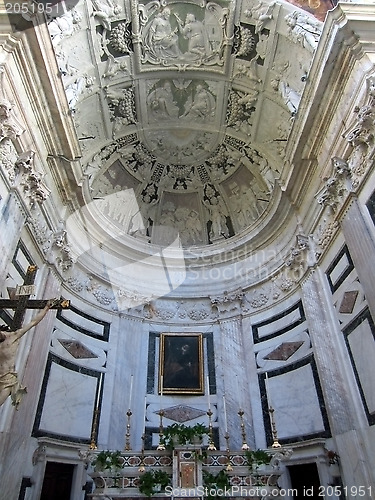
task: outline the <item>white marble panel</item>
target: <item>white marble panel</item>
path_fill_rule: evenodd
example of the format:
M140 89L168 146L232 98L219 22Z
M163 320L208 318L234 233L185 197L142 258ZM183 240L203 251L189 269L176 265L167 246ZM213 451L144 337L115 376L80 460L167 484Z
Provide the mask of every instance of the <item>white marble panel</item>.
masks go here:
M21 247L20 247L17 252L16 256L16 260L23 270L26 271L27 269L30 264L29 260L26 257Z
M55 363L52 362L39 429L59 435L71 436L86 439L90 438L95 399L95 394L97 382L97 378L71 370Z
M103 335L104 328L102 324L97 323L78 314L71 309L67 309L62 311L62 316L73 323L94 333L101 335Z
M368 321L367 319L361 323L349 334L348 339L354 360L356 368L365 397L368 409L370 413L375 413L375 396L374 385L375 381L374 372L375 348L375 341Z
M330 274L330 278L332 282L333 285L335 285L345 271L349 265L349 262L346 254L344 254Z
M275 409L274 415L277 428L278 435L280 439L317 433L324 430L324 425L314 381L311 365L305 365L305 366L278 376L269 377L268 381L269 397L269 402Z
M258 328L258 334L259 338L261 338L274 333L292 324L296 321L300 319L301 316L298 307L292 311L284 315L280 318L265 325Z

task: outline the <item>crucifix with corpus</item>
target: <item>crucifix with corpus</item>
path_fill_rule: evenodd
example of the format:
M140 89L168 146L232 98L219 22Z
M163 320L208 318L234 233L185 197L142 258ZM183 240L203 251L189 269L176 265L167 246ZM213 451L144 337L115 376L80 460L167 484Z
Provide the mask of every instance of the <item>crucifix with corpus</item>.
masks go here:
M20 340L24 334L39 323L45 316L50 309L65 309L70 307L70 301L58 299L42 300L32 300L30 297L34 290L34 284L37 268L36 266L29 266L26 273L24 284L16 289L15 295L19 298L4 299L0 299L0 309L13 309L15 312L10 326L6 325L0 326L0 407L10 395L12 403L17 409L23 395L27 392L25 387L21 386L15 370L15 363L18 346ZM39 311L27 325L22 326L25 314L27 309L39 309Z

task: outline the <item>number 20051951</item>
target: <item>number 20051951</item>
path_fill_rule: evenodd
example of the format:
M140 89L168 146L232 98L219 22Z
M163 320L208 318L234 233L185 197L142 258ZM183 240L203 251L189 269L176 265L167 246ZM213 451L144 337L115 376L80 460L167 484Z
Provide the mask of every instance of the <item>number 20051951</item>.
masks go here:
M30 2L24 1L26 2L5 2L5 9L8 14L27 14L27 13L31 14L44 13L48 14L52 13L52 9L53 5L52 3L40 2Z

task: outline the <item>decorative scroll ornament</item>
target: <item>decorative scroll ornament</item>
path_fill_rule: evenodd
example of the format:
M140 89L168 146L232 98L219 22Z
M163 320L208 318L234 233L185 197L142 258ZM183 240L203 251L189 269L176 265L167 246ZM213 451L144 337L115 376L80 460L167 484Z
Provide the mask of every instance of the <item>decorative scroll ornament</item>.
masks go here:
M361 178L365 172L370 167L371 159L375 145L375 73L367 79L367 89L366 104L359 108L356 108L357 121L354 127L347 135L347 139L353 148L348 160L348 164L353 177L353 188L357 187Z
M7 138L11 139L15 139L23 133L23 129L17 122L15 118L12 113L14 105L6 99L2 98L0 101L0 142Z
M67 233L64 222L60 220L60 225L57 229L52 236L52 243L51 247L57 264L64 272L68 271L72 266L74 262L71 253L71 249L67 237Z
M23 189L23 194L31 207L38 203L42 203L46 200L50 193L50 191L43 182L43 176L45 175L35 170L34 161L35 151L29 150L19 155L15 164L15 170L20 174L20 185Z
M332 175L327 179L326 179L324 188L318 194L318 203L329 207L332 213L336 212L345 195L352 189L352 185L351 181L352 175L348 163L344 160L338 157L334 157L331 159L332 163Z

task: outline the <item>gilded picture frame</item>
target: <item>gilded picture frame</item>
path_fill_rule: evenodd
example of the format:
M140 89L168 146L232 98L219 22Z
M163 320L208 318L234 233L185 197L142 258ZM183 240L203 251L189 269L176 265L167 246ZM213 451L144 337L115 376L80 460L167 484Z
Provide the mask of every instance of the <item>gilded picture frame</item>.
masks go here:
M159 394L204 394L203 371L203 341L202 334L163 334L160 335L159 378L158 390Z

